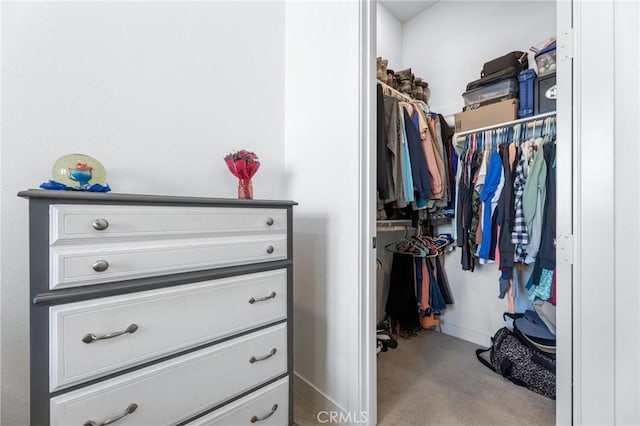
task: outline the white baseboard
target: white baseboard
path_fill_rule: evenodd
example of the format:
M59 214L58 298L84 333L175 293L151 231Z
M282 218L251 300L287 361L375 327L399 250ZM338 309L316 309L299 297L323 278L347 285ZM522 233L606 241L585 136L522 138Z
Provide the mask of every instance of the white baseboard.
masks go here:
M296 393L304 400L309 403L310 407L314 412L325 411L345 412L345 409L332 399L317 388L307 380L301 376L296 372L294 372L294 386L293 384L294 393Z
M489 347L491 343L491 335L471 329L459 326L451 323L447 323L443 321L441 324L441 328L442 332L448 335L468 341L484 347Z

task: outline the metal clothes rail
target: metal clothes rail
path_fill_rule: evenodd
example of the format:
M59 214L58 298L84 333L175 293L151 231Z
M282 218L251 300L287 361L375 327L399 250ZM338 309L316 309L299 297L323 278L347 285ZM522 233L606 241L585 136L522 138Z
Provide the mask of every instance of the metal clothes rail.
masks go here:
M455 134L456 141L460 138L471 134L478 133L489 130L507 127L519 124L524 124L528 125L540 121L544 121L546 118L557 115L555 111L541 114L534 116L496 124L492 125L461 132Z
M407 231L412 228L412 224L411 220L377 220L377 232L405 231Z

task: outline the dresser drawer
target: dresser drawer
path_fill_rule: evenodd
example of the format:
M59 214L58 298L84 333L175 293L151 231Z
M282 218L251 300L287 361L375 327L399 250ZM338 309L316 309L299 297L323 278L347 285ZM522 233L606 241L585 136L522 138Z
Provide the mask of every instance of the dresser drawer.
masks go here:
M54 391L117 371L137 364L226 336L286 318L287 300L287 275L284 269L142 292L49 307L50 333L49 359L50 369L49 391ZM110 338L93 340L108 334L118 334Z
M232 238L200 238L173 240L94 244L76 244L68 246L53 246L50 251L50 288L55 289L110 282L138 278L209 269L221 267L287 259L286 234L273 234L271 235L243 236Z
M93 239L106 240L117 238L125 239L156 238L215 235L240 235L286 231L286 209L191 207L144 206L82 205L51 205L50 210L50 244L69 241Z
M125 375L55 397L50 400L50 425L55 426L82 425L91 420L99 423L124 414L127 409L132 412L118 421L118 426L163 425L173 425L262 383L286 373L287 365L287 336L285 324L264 330L129 373ZM266 359L253 362L249 359L261 358L275 351L275 354Z
M245 425L254 424L264 426L288 426L289 402L289 384L288 377L258 390L247 396L242 398L192 422L188 423L188 426L212 426L217 425L222 426Z

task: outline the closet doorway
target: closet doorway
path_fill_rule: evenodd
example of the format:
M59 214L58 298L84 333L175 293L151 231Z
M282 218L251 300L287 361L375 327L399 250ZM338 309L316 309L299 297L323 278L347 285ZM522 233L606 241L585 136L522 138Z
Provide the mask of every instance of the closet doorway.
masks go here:
M510 45L501 28L505 42L502 46L484 47L472 44L482 38L472 31L464 33L464 9L490 10L497 6L496 19L511 19L516 16L523 17L523 8L529 8L528 15L540 18L544 15L556 24L546 24L551 30L544 34L557 37L560 46L571 29L572 4L568 2L463 2L429 1L412 16L404 16L403 21L381 23L384 14L390 14L390 8L400 15L407 12L393 3L410 3L415 6L417 2L391 2L380 1L377 5L371 30L371 40L377 40L376 56L383 56L397 69L411 68L429 82L431 94L430 107L443 115L448 122L453 125L452 115L461 110L464 87L458 80L470 81L460 69L453 57L469 58L465 49L491 51L491 47L497 54L485 53L484 61L508 51ZM559 95L556 108L557 126L557 214L556 227L557 259L556 274L558 282L566 283L557 287L557 364L555 418L557 424L570 424L572 417L572 304L573 294L571 254L574 195L572 114L573 94L572 56L564 47L558 47L557 66L557 86ZM500 328L501 312L508 310L506 306L492 302L485 316L477 312L471 315L470 321L480 322L479 327L466 327L460 324L465 312L454 305L454 320L448 321L447 312L442 316L441 334L433 337L447 339L451 336L487 347L488 339ZM391 262L388 257L377 263L386 282L380 285L380 272L372 277L371 288L375 289L376 309L371 313L369 333L374 335L384 314ZM460 268L460 249L447 254L446 269L450 282L466 273L464 286L489 287L497 289L496 267L479 277L470 272L448 272L454 267ZM384 249L395 239L401 239L406 235L410 226L393 221L380 223L376 226L377 259L385 258ZM379 402L384 399L384 383L378 383L377 389L372 389L370 413L378 413L378 417L370 414L371 424L387 424L379 409L389 404L387 400L378 407ZM368 348L367 358L373 365L370 374L377 374L376 366L387 353L377 355ZM437 54L442 52L423 40L444 45L450 56ZM466 67L479 74L483 60L477 60ZM451 28L455 26L463 34L456 37L440 28ZM436 227L437 231L446 233L451 229L446 224ZM461 286L452 283L454 301ZM446 362L444 354L434 353L439 362ZM500 27L490 25L485 21L485 31ZM372 188L376 187L375 165L372 178ZM375 90L370 93L374 103L377 95ZM376 144L375 131L372 136L372 147ZM531 35L530 44L540 41ZM464 305L464 300L469 295L463 295L460 305ZM369 383L376 383L375 377L370 377ZM443 26L438 26L433 19L441 21ZM428 61L418 59L420 55L427 57ZM477 369L486 368L477 362ZM434 17L428 26L430 13ZM487 283L472 284L473 280ZM449 78L444 79L439 76L448 74ZM454 345L465 346L456 340ZM402 339L400 345L409 346ZM485 271L492 265L483 265ZM525 50L530 46L526 45L519 50ZM436 70L434 62L442 69ZM520 27L526 28L520 19ZM420 351L417 343L414 351ZM462 76L456 79L456 73Z

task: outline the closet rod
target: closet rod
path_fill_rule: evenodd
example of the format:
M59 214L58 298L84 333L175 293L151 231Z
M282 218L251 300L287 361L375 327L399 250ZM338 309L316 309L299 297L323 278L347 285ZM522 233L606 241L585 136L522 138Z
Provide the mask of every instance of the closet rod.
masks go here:
M392 94L405 100L412 103L419 102L424 102L414 99L408 95L401 92L400 92L387 84L379 80L377 80L378 84L381 84L383 88L389 90Z
M412 222L409 218L409 220L405 219L394 219L392 220L377 220L377 226L378 228L387 227L396 227L398 226L407 228L407 227L411 228L412 226Z
M534 116L501 123L470 130L462 132L456 133L456 138L464 136L471 134L502 127L511 126L517 124L524 123L528 123L545 119L545 118L556 115L555 111L551 112L545 113Z

